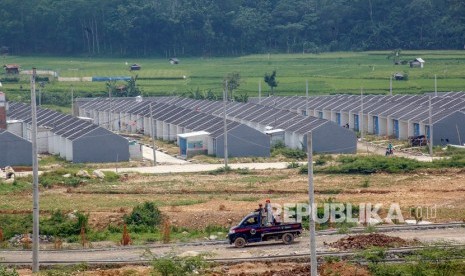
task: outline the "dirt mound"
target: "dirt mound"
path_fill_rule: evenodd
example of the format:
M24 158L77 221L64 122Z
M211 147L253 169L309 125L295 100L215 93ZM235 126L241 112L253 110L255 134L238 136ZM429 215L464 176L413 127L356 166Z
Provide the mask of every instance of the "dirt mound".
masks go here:
M356 235L342 238L337 241L328 245L334 248L337 248L341 250L358 249L366 249L373 246L380 247L394 247L405 246L411 244L410 242L398 237L394 237L382 234L372 233L371 234L361 235Z
M223 272L207 274L213 276L227 275L244 276L248 275L265 276L306 276L310 274L310 265L305 263L279 262L270 262L266 263L244 263L230 266L221 270ZM341 261L339 262L327 262L320 266L319 265L318 271L319 275L324 276L334 275L349 276L355 275L364 276L371 275L365 268Z

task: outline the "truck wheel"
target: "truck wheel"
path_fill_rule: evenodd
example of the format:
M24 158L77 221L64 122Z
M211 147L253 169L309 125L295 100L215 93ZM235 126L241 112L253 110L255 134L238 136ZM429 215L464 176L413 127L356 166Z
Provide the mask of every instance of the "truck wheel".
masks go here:
M282 240L284 244L291 244L293 242L294 238L293 234L289 233L285 233L282 237Z
M244 238L240 237L236 239L234 243L235 247L238 248L243 248L246 244L246 240Z

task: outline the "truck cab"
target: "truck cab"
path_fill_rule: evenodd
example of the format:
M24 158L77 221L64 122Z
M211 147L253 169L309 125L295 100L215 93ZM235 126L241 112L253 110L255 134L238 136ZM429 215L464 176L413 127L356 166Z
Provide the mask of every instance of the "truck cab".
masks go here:
M273 240L281 240L286 244L292 243L296 237L302 233L302 227L301 223L282 224L274 221L269 223L265 222L264 218L261 212L253 212L243 218L239 224L231 228L228 235L229 242L239 248L243 247L247 244L252 243Z

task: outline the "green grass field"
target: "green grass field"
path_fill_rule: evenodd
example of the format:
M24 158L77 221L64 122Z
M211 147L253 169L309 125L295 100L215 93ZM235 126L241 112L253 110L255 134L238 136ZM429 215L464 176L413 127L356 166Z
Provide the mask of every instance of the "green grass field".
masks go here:
M274 92L278 95L305 95L305 81L309 80L309 90L312 95L318 95L340 93L359 93L362 86L366 93L381 94L389 92L389 75L398 72L406 73L410 78L406 81L393 81L394 93L420 93L434 91L434 75L438 76L438 91L462 91L465 86L465 51L402 51L401 60L410 60L416 57L421 57L426 61L425 68L411 68L407 65L393 65L392 60L387 59L388 51L377 51L375 52L341 52L317 54L287 54L255 55L225 58L181 58L179 65L171 65L166 59L139 59L135 58L119 59L62 57L26 57L8 56L3 58L3 64L14 63L20 64L24 71L36 66L39 70L48 69L58 72L60 77L123 76L139 75L138 84L146 95L167 95L180 94L198 89L202 91L211 90L220 96L222 89L222 82L225 75L235 71L239 72L241 77L241 85L235 93L241 94L246 93L250 96L258 96L258 84L261 80L263 96L268 93L269 87L262 81L265 74L277 70L278 86ZM45 94L62 95L70 95L72 86L77 96L105 96L105 82L59 82L55 80L45 86ZM22 75L19 83L3 82L3 90L11 100L27 100L29 91L28 77ZM142 71L130 72L126 64L139 63L142 67Z

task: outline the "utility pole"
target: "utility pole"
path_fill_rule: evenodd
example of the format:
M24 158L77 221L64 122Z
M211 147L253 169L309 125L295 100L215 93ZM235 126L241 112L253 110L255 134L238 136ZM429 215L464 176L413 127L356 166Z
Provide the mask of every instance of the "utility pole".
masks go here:
M308 84L308 80L306 80L306 115L308 118L309 114L309 108L308 104L310 103L308 103L309 99L309 94L308 87L309 89Z
M228 144L227 135L227 121L226 110L228 93L227 86L227 80L225 86L225 87L223 95L223 105L224 113L223 111L224 127L224 161L225 169L228 165L228 147L227 142Z
M75 116L74 115L74 88L72 85L71 96L71 115Z
M38 106L41 107L41 86L39 83L38 96Z
M437 76L435 73L435 96L438 96L437 85Z
M392 81L392 75L391 73L390 80L390 96L393 96L393 92Z
M429 96L429 150L431 158L433 158L433 135L432 110L432 98L433 97Z
M156 166L156 153L155 136L155 130L153 121L153 113L152 102L150 102L150 116L151 130L152 142L153 160L153 165Z
M113 128L112 125L112 113L111 115L112 109L112 99L111 86L110 84L108 93L109 97L109 106L108 123L108 128L111 132ZM111 84L111 80L110 78L110 82Z
M37 121L36 98L36 68L32 68L33 71L31 79L31 115L32 119L31 124L32 155L33 175L33 240L33 251L32 262L33 260L32 269L33 273L39 272L39 206L39 200L38 177L38 171L37 130Z
M360 119L359 117L360 122L361 130L360 128L361 134L361 140L365 139L364 138L364 125L363 110L364 112L363 103L363 88L361 88L361 106Z
M261 79L258 84L259 84L258 89L259 87L259 92L258 90L259 94L259 104L261 104Z
M317 267L316 244L315 223L316 207L314 205L315 201L314 194L313 171L313 158L312 137L312 133L311 131L307 133L307 142L308 164L308 175L309 197L309 205L310 203L309 211L310 209L309 218L310 242L310 247L311 269L311 276L317 276Z

